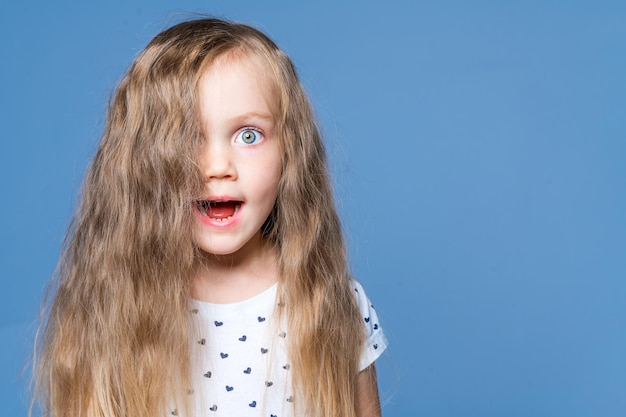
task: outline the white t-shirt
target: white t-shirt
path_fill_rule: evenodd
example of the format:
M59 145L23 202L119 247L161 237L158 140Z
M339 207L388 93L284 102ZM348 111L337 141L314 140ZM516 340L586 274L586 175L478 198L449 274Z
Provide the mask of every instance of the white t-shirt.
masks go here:
M198 318L197 338L192 349L198 351L198 360L192 367L193 388L190 392L195 411L195 417L262 417L292 417L291 366L286 349L286 341L289 336L274 318L277 284L263 292L245 301L229 304L216 304L191 300L191 311ZM360 361L360 370L364 369L376 360L388 345L373 307L360 284L354 280L355 293L367 332L367 337Z

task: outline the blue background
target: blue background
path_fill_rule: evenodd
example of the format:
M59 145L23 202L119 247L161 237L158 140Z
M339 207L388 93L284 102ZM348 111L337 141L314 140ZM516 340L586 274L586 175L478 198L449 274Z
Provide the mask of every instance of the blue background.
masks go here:
M2 0L0 8L1 100L0 188L4 204L0 205L0 279L0 402L3 416L21 416L27 412L28 359L43 289L52 273L83 175L103 127L105 106L111 90L133 58L157 32L197 11L253 24L271 35L292 57L313 100L328 142L340 211L345 224L353 268L376 304L392 346L378 363L384 414L388 416L625 416L626 407L626 3L622 1L501 1L360 2L149 1L67 2Z

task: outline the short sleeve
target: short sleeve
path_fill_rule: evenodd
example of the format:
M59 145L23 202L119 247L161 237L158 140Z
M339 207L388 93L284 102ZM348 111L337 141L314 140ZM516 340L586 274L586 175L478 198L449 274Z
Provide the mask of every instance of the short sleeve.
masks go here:
M361 354L359 366L359 370L362 371L373 363L382 353L387 347L388 342L383 331L376 311L373 305L365 293L364 289L359 282L353 280L353 285L363 323L365 327L366 339Z

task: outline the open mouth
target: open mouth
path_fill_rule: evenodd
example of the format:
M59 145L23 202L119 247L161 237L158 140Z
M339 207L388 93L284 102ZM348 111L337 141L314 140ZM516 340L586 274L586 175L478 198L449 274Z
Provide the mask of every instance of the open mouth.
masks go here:
M211 218L212 220L221 221L226 221L233 217L239 210L243 202L235 200L222 201L212 200L196 200L196 206L198 210L203 216Z

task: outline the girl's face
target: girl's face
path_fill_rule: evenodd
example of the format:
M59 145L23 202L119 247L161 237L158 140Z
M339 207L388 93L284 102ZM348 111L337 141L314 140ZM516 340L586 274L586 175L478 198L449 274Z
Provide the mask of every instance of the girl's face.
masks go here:
M205 70L199 81L199 109L201 126L205 139L199 155L199 163L204 179L204 195L195 204L194 239L199 248L208 253L218 255L232 255L245 248L254 251L261 243L261 228L271 212L277 197L282 164L280 140L275 131L276 98L270 83L259 70L254 70L253 60L244 56L219 59Z

